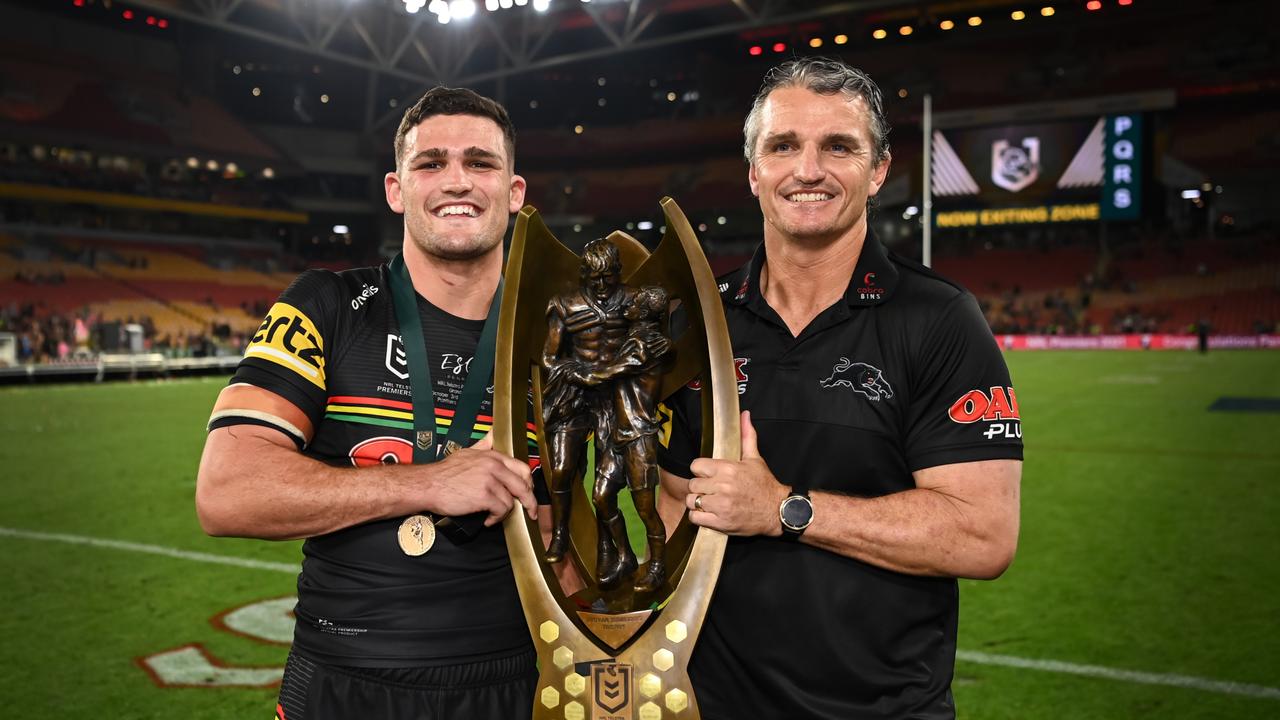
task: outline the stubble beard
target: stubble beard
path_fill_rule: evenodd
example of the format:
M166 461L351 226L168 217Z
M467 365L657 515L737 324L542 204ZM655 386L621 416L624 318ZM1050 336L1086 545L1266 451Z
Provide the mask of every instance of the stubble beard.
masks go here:
M476 235L466 238L452 238L435 233L428 229L423 222L406 221L406 229L412 241L424 254L442 260L454 262L475 260L486 255L501 244L505 229L505 224L502 228L491 230L486 228Z

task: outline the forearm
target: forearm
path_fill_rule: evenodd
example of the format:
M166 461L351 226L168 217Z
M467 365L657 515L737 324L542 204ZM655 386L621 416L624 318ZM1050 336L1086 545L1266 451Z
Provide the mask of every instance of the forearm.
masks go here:
M979 508L936 490L917 488L876 498L857 498L822 492L812 493L814 520L802 536L802 542L877 566L906 574L987 579L998 577L1013 560L1018 529L1016 506L1012 515L1001 508Z
M214 430L208 437L197 481L196 506L201 525L210 535L249 537L274 540L313 537L369 521L398 516L425 509L409 507L413 480L405 471L409 468L392 465L357 469L330 466L285 447L242 425Z
M684 517L686 497L689 491L689 480L670 473L664 470L660 470L660 486L657 496L657 508L664 525L668 539Z

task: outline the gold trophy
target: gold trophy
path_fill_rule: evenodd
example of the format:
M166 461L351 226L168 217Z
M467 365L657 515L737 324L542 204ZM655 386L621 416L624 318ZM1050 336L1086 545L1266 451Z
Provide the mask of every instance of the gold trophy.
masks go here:
M703 456L727 459L740 458L738 397L727 327L715 280L688 221L672 198L661 200L667 232L653 254L622 231L589 243L581 258L556 240L532 206L518 215L504 282L494 376L494 443L497 450L527 461L526 425L532 397L540 457L552 497L553 533L545 547L537 524L515 511L505 519L504 529L516 581L539 660L540 674L532 715L536 720L624 720L696 719L700 717L686 669L714 588L727 538L722 533L693 526L685 515L669 537L655 508L658 472L654 457L660 424L658 403L695 378L702 378ZM628 489L646 537L642 556L631 549L618 501L621 490ZM556 563L572 563L586 587L567 596L554 572ZM667 320L670 304L679 302L688 327L670 328ZM587 463L595 460L590 495L584 482Z

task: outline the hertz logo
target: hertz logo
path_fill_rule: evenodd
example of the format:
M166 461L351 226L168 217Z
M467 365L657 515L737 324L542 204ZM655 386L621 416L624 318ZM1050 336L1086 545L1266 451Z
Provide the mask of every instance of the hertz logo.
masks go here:
M287 303L277 302L270 310L246 351L246 357L251 356L259 357L291 370L300 375L321 389L325 388L323 344L315 325L302 311Z

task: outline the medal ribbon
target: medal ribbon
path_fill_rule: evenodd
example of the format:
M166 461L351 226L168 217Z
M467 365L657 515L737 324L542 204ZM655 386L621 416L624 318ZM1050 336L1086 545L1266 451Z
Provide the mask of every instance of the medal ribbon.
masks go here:
M436 429L434 390L420 316L418 312L416 292L402 254L397 254L390 265L389 281L395 313L406 355L411 390L414 437L413 448L413 464L432 463L443 455L471 444L471 434L486 388L491 381L495 357L496 336L503 286L500 278L447 435L442 439ZM453 523L451 518L442 518L436 524Z

